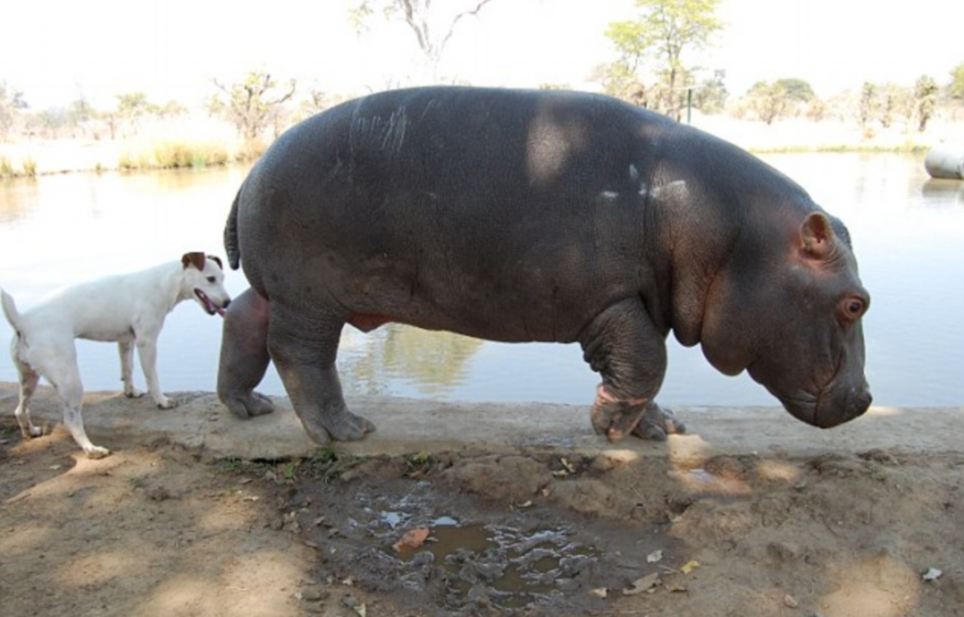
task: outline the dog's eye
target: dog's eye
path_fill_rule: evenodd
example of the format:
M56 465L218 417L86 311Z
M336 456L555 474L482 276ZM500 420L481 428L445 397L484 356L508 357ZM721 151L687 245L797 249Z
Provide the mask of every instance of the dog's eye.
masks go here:
M210 276L206 278L209 283L214 283L216 282L216 278L213 276Z

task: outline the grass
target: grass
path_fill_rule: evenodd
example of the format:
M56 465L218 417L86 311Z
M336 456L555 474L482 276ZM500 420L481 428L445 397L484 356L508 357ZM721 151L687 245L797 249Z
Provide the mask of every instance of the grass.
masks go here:
M271 478L280 483L290 484L298 480L310 480L328 483L336 479L345 471L362 462L365 458L349 455L338 455L330 448L322 448L310 457L273 460L247 460L239 458L226 458L219 461L220 468L226 472L264 478Z
M231 162L226 148L218 144L171 142L163 142L154 146L152 151L143 151L135 154L129 153L121 154L118 161L118 167L124 171L136 171L154 169L199 169L214 166L222 166Z
M0 156L0 178L36 177L37 173L37 166L36 161L31 158L27 158L22 161L20 170L17 170L7 157Z
M923 154L930 150L928 146L910 143L905 143L898 145L866 144L828 144L801 146L749 147L749 151L755 154L785 154L808 153L860 153L875 154L884 153L907 154Z

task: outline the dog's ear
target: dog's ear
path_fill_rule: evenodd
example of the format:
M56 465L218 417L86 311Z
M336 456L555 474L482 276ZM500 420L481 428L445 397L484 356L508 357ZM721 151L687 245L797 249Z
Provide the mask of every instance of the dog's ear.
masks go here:
M203 271L205 264L205 254L202 252L190 252L184 254L181 259L182 264L185 269L191 266L193 266L200 271Z
M219 269L223 270L223 266L222 262L219 257L218 257L214 255L207 255L207 258L210 259L216 263L219 268Z

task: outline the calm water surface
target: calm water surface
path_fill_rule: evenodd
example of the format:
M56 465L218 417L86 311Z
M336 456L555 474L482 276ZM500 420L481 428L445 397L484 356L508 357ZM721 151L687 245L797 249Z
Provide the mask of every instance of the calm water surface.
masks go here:
M895 155L795 154L763 157L800 183L829 211L843 219L851 231L864 282L874 298L865 323L868 379L878 405L962 405L964 396L964 183L928 181L920 159ZM198 249L223 255L221 233L226 214L245 171L232 170L126 175L77 174L0 182L0 284L13 294L24 310L58 287L112 273L138 270ZM390 324L366 335L346 327L338 361L346 393L395 395L448 400L590 403L598 377L583 363L578 345L493 343ZM159 376L166 391L215 388L221 321L206 315L195 303L182 303L169 315L159 342ZM670 336L669 369L659 400L668 405L777 405L777 401L745 374L729 378L714 371L696 349L683 349ZM116 345L81 341L78 345L82 376L87 390L120 389ZM0 381L16 381L16 374L5 348L0 354ZM267 393L283 394L281 382L272 368L261 389ZM242 274L232 271L227 278L228 290L235 295L247 286ZM0 319L0 337L5 343L12 333L7 323ZM136 371L135 380L142 388L143 378Z

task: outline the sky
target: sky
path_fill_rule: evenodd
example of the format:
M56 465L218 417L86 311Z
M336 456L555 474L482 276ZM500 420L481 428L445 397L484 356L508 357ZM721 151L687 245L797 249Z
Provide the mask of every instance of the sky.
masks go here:
M408 29L399 22L389 23L376 14L361 36L351 27L346 15L353 0L294 1L148 0L66 2L62 0L32 0L6 4L2 14L4 25L0 41L0 82L22 93L32 109L62 106L82 96L99 108L113 107L116 94L141 91L157 104L173 98L189 106L199 105L215 92L212 79L230 83L251 70L265 70L280 79L296 78L302 94L310 88L332 93L355 94L432 81ZM869 0L722 0L718 13L725 25L710 48L690 60L708 69L725 69L727 90L740 95L756 81L790 77L808 80L819 96L828 97L848 88L857 90L865 80L909 85L924 73L944 84L952 67L964 61L964 2L958 0L873 1ZM444 54L438 76L479 85L534 87L548 82L591 91L600 87L590 79L593 67L616 57L603 32L611 21L634 18L633 0L493 0L478 15L461 21ZM435 7L465 6L466 0L436 1Z

